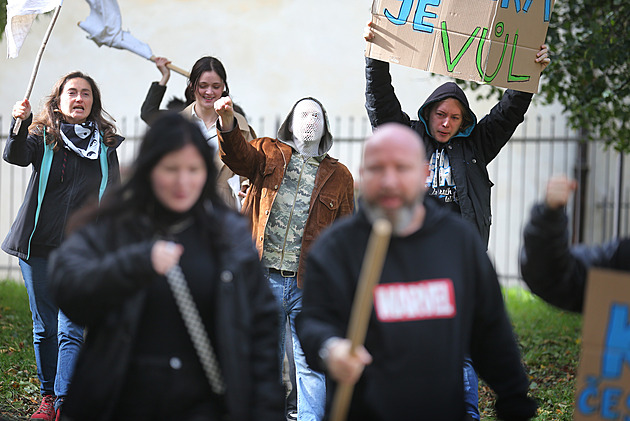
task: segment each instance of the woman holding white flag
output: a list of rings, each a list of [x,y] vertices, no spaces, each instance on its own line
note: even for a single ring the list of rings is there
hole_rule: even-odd
[[[210,145],[218,152],[218,146],[216,124],[218,116],[214,109],[214,104],[217,99],[229,95],[226,70],[220,60],[211,56],[204,56],[194,63],[185,92],[185,103],[181,114],[198,125]],[[149,126],[163,110],[158,109],[166,91],[166,84],[170,77],[169,60],[163,57],[155,58],[156,65],[162,75],[161,81],[151,83],[149,91],[141,108],[141,117]],[[241,181],[231,170],[220,161],[218,153],[215,157],[215,163],[219,169],[219,174],[217,180],[217,189],[221,198],[233,209],[240,209],[240,201],[238,197]],[[249,141],[255,138],[255,134],[242,114],[235,112],[235,117],[240,130],[244,138]]]
[[[43,398],[39,408],[31,419],[53,421],[67,392],[77,354],[83,341],[83,328],[68,319],[58,308],[49,293],[47,269],[49,254],[61,244],[69,215],[83,205],[89,197],[99,197],[120,179],[116,149],[122,141],[108,115],[102,108],[100,91],[92,78],[77,71],[65,75],[56,83],[41,112],[33,121],[30,102],[26,99],[16,102],[12,112],[13,120],[3,156],[5,161],[22,167],[31,166],[33,170],[23,203],[9,233],[2,244],[2,250],[18,258],[29,299],[33,322],[33,340],[41,392]],[[16,135],[12,132],[17,119],[22,119],[23,123]]]

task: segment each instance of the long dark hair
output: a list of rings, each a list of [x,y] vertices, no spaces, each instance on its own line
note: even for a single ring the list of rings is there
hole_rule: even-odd
[[[216,209],[228,209],[217,193],[216,185],[217,169],[214,163],[214,152],[205,139],[198,126],[177,113],[167,112],[156,119],[143,138],[130,176],[124,184],[106,193],[100,206],[93,204],[73,216],[73,223],[69,231],[76,229],[85,224],[99,218],[115,217],[119,222],[129,218],[145,217],[155,224],[155,212],[159,205],[153,190],[150,177],[153,169],[163,157],[190,144],[196,147],[205,162],[207,177],[201,196],[191,210],[195,222],[208,238],[219,239],[222,225],[215,219],[217,212],[210,212],[209,208]]]
[[[222,80],[225,86],[222,96],[229,96],[229,90],[226,71],[221,61],[214,57],[210,56],[204,56],[196,61],[190,73],[188,84],[185,90],[186,105],[189,105],[196,100],[194,93],[198,86],[199,80],[204,72],[214,71]]]
[[[88,82],[91,88],[93,101],[91,111],[87,118],[97,123],[99,129],[103,135],[103,141],[108,146],[113,146],[116,142],[116,129],[114,124],[114,120],[107,112],[103,110],[100,91],[95,81],[89,76],[79,71],[73,71],[60,78],[55,84],[50,95],[46,99],[43,110],[34,120],[29,129],[30,132],[41,136],[46,128],[46,143],[53,145],[53,150],[58,151],[63,142],[60,135],[60,124],[64,120],[64,116],[59,109],[59,104],[61,95],[67,82],[76,78],[81,78]]]

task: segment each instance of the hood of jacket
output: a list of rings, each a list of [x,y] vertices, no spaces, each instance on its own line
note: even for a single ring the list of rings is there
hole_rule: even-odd
[[[298,103],[304,100],[312,100],[319,104],[323,112],[324,120],[324,133],[320,141],[318,152],[318,156],[324,155],[331,149],[333,141],[332,135],[330,131],[328,117],[327,113],[321,102],[314,98],[310,97],[306,97],[296,101],[291,110],[278,130],[277,136],[278,140],[290,146],[295,150],[297,149],[293,139],[293,134],[291,130],[292,121],[295,108]]]
[[[426,100],[423,105],[419,108],[418,113],[419,120],[423,123],[427,134],[431,136],[429,128],[428,115],[432,105],[448,98],[454,98],[464,105],[469,118],[472,122],[472,123],[460,130],[453,138],[460,137],[466,137],[470,135],[477,123],[477,118],[470,108],[468,100],[462,89],[454,82],[447,82],[438,87]]]

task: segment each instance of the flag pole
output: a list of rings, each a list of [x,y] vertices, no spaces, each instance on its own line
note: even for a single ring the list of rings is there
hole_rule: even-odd
[[[185,70],[181,68],[171,64],[167,64],[167,66],[166,67],[188,78],[190,78],[190,73]],[[155,56],[151,56],[150,60],[154,62],[156,61],[157,57]]]
[[[382,218],[376,220],[373,224],[366,251],[364,257],[355,294],[347,333],[347,337],[351,342],[350,354],[354,354],[357,347],[363,344],[366,336],[373,304],[373,289],[380,279],[390,240],[392,229],[391,223],[387,220]],[[353,384],[338,383],[333,399],[331,409],[330,421],[342,421],[346,419],[354,388]]]
[[[37,75],[38,69],[46,46],[51,34],[53,28],[59,15],[61,8],[61,4],[56,7],[51,21],[48,27],[41,45],[35,62],[33,68],[28,87],[27,88],[24,99],[29,99],[34,85],[35,79]],[[14,126],[13,134],[17,135],[21,126],[22,120],[18,118]]]

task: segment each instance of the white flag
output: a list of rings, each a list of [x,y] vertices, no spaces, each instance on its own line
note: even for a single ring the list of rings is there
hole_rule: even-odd
[[[88,38],[93,40],[98,46],[105,45],[120,49],[125,49],[137,54],[147,59],[151,59],[152,53],[150,47],[146,44],[138,40],[127,31],[122,30],[122,20],[119,7],[116,0],[86,0],[91,9],[90,14],[86,20],[79,23],[79,26],[89,34]]]
[[[7,54],[8,58],[16,58],[29,31],[33,22],[38,14],[46,13],[61,5],[62,0],[8,0],[7,5],[7,23],[5,29],[5,33],[7,40]]]

